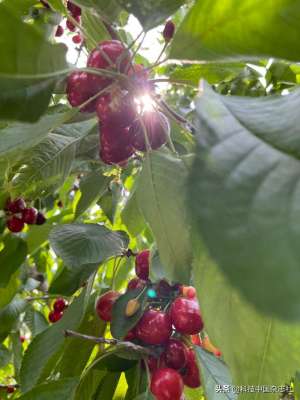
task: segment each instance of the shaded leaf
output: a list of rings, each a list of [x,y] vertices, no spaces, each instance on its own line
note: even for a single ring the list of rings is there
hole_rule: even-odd
[[[68,399],[72,400],[74,395],[75,390],[78,383],[78,379],[73,378],[69,379],[61,379],[57,381],[48,382],[38,385],[34,388],[20,397],[19,400],[51,400],[54,398],[57,400],[64,400]]]
[[[0,252],[0,288],[6,287],[8,284],[13,274],[15,273],[25,260],[27,255],[27,247],[26,243],[22,239],[12,235],[5,236],[3,241],[4,247]]]

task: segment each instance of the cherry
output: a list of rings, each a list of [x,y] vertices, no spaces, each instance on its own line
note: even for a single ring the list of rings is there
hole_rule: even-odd
[[[135,262],[135,270],[136,274],[140,279],[147,280],[149,276],[150,252],[149,250],[143,250],[137,254]]]
[[[128,290],[139,289],[144,288],[146,286],[146,282],[138,278],[132,278],[128,283],[127,288]]]
[[[153,356],[149,356],[147,360],[148,367],[150,372],[152,373],[158,369],[159,363],[159,359]]]
[[[111,290],[102,295],[97,299],[96,304],[96,311],[100,319],[104,320],[105,321],[110,322],[112,318],[112,309],[115,302],[120,296],[120,293],[116,291]]]
[[[37,223],[36,222],[38,212],[35,208],[31,207],[32,208],[25,208],[22,213],[22,216],[23,222],[29,224],[29,225]]]
[[[6,224],[8,229],[12,232],[15,233],[21,232],[23,229],[25,224],[24,223],[22,219],[16,216],[14,216],[9,219],[8,219]]]
[[[182,286],[181,291],[182,295],[187,298],[191,299],[195,299],[196,297],[196,289],[192,286]]]
[[[154,345],[158,345],[167,342],[170,337],[172,333],[172,326],[171,321],[169,315],[162,311],[151,309],[146,311],[141,319],[138,323],[135,330],[137,338],[146,344]]]
[[[10,394],[15,392],[15,387],[10,385],[9,386],[8,385],[6,389],[7,393],[9,393]]]
[[[185,369],[185,370],[182,375],[184,384],[187,386],[191,388],[197,388],[201,385],[199,369],[197,363],[195,354],[192,348],[188,350],[187,363]]]
[[[101,88],[94,87],[90,80],[91,76],[84,72],[74,72],[67,78],[67,88],[66,90],[69,103],[74,107],[77,107],[81,105],[91,97],[96,94],[98,90],[101,90]],[[95,112],[97,100],[94,100],[81,109],[82,112]],[[106,84],[108,80],[101,78],[102,80],[103,88]]]
[[[8,200],[6,206],[6,210],[12,213],[19,213],[23,211],[26,207],[26,204],[24,200],[25,199],[19,198],[16,199],[12,201],[10,200]]]
[[[126,69],[128,64],[130,61],[130,54],[125,48],[121,41],[115,40],[107,40],[100,43],[90,54],[88,58],[87,65],[88,67],[105,69],[111,66],[111,63],[117,66],[120,62],[120,71],[122,72]]]
[[[170,128],[168,120],[162,113],[158,112],[150,111],[152,112],[145,112],[142,117],[142,122],[138,119],[133,123],[130,129],[130,133],[133,138],[132,143],[135,148],[140,151],[146,151],[147,147],[144,128],[146,129],[149,144],[151,149],[157,149],[166,143],[168,137],[170,132]]]
[[[26,341],[26,337],[23,335],[22,334],[19,338],[20,342],[23,343]]]
[[[80,44],[82,42],[82,38],[80,34],[76,34],[78,35],[74,35],[72,38],[73,43],[78,44]]]
[[[171,285],[166,281],[168,280],[163,279],[161,280],[160,280],[157,286],[157,292],[159,296],[168,296],[172,293],[173,289]]]
[[[58,25],[56,31],[55,36],[58,37],[62,36],[64,32],[64,28],[60,25]]]
[[[46,221],[46,219],[43,213],[42,212],[38,212],[37,214],[36,221],[36,225],[43,225]]]
[[[136,337],[134,329],[133,329],[129,331],[124,339],[126,341],[131,341],[135,339]]]
[[[54,310],[49,313],[48,318],[51,323],[55,323],[59,321],[62,317],[63,316],[63,312],[58,312]]]
[[[67,9],[69,10],[73,17],[76,17],[81,15],[81,8],[70,1],[68,1],[67,4]]]
[[[134,150],[131,144],[131,140],[128,128],[118,128],[114,126],[109,125],[101,126],[100,137],[100,157],[104,163],[109,164],[119,164],[127,160],[134,152]]]
[[[70,32],[74,32],[76,30],[76,26],[75,25],[71,20],[67,20],[66,22],[66,26],[67,28]],[[74,18],[79,24],[80,20],[80,17],[76,17]]]
[[[178,372],[172,369],[168,368],[159,368],[153,373],[151,381],[151,391],[157,400],[180,400],[183,392],[184,385],[181,377]]]
[[[166,22],[163,32],[163,36],[166,42],[168,42],[173,38],[175,31],[175,23],[170,20]]]
[[[185,334],[191,335],[198,334],[202,330],[204,326],[200,312],[199,305],[197,301],[179,297],[172,303],[170,310],[170,314],[172,322],[178,332]]]
[[[184,343],[177,339],[170,339],[167,344],[165,350],[164,354],[163,352],[163,357],[168,368],[169,367],[177,370],[186,366],[187,362],[188,354],[188,350]]]
[[[143,78],[141,79],[147,80],[149,77],[149,71],[145,68],[143,64],[133,64],[128,70],[127,75],[134,78],[134,79],[138,79]]]
[[[53,305],[54,311],[59,312],[60,312],[64,311],[67,307],[67,302],[62,298],[57,298],[54,303]]]
[[[97,107],[96,111],[102,125],[107,124],[114,127],[119,128],[123,128],[127,127],[133,123],[137,116],[137,110],[133,100],[132,96],[128,95],[122,96],[114,96],[112,100],[112,95],[106,95],[100,97],[97,102]]]

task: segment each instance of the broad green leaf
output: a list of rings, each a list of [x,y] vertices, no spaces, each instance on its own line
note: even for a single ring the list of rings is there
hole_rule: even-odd
[[[15,236],[11,235],[5,236],[3,241],[4,247],[0,252],[0,288],[6,287],[8,284],[12,276],[18,269],[25,260],[27,255],[27,246],[25,241]]]
[[[90,9],[83,9],[81,21],[85,31],[85,42],[87,47],[90,51],[94,49],[96,45],[104,40],[110,39],[110,36],[107,31],[98,15],[93,13]]]
[[[76,393],[75,400],[90,400],[95,393],[99,385],[101,380],[105,377],[106,373],[106,371],[102,371],[94,369],[82,378],[79,385]]]
[[[18,319],[20,314],[24,311],[25,311],[27,304],[28,304],[26,300],[21,299],[19,296],[15,296],[13,300],[10,303],[0,310],[0,342],[2,342],[6,337],[14,326],[14,325]]]
[[[78,378],[70,378],[68,379],[60,379],[56,381],[52,381],[38,385],[28,392],[23,395],[18,399],[22,400],[51,400],[55,398],[55,400],[72,400],[75,392],[76,387],[78,384]]]
[[[117,0],[110,0],[109,2],[106,0],[76,0],[76,3],[83,6],[91,8],[97,12],[98,11],[100,15],[104,15],[105,16],[111,21],[112,21],[116,20],[122,10]]]
[[[300,343],[300,325],[286,322],[260,314],[248,302],[243,299],[238,291],[228,283],[228,281],[219,269],[206,255],[205,250],[200,243],[195,243],[194,282],[197,289],[205,324],[205,328],[214,344],[220,348],[232,375],[233,385],[244,386],[272,385],[281,386],[290,381],[300,363],[300,355],[298,351]],[[277,398],[273,393],[254,392],[256,393],[241,393],[238,399],[243,400],[273,400]]]
[[[14,191],[18,194],[37,196],[44,192],[48,193],[53,191],[63,183],[69,174],[71,170],[72,163],[74,159],[76,146],[78,139],[51,133],[27,154],[15,180],[14,181]]]
[[[216,95],[209,87],[205,86],[203,95],[197,100],[198,126],[196,135],[199,143],[198,156],[192,170],[189,186],[189,202],[191,206],[191,216],[197,229],[201,234],[211,254],[230,281],[240,290],[247,299],[263,312],[286,319],[300,320],[300,295],[298,284],[300,273],[298,262],[300,255],[298,243],[300,238],[299,225],[300,217],[298,203],[300,194],[298,185],[300,170],[300,131],[299,124],[300,90],[294,91],[290,96],[249,99]]]
[[[71,112],[45,115],[37,122],[33,124],[25,123],[12,123],[0,130],[0,157],[4,157],[15,158],[17,155],[20,159],[20,151],[21,154],[41,141],[46,137],[48,133],[71,117],[73,111]]]
[[[48,323],[44,316],[41,312],[36,310],[32,307],[27,309],[24,320],[26,324],[29,328],[33,337],[44,331],[44,330],[48,328]]]
[[[3,368],[10,362],[11,358],[11,354],[7,347],[2,344],[0,344],[0,366],[1,370]]]
[[[10,279],[6,287],[4,288],[0,288],[0,310],[8,304],[10,303],[10,302],[16,294],[20,285],[19,278],[18,280],[19,271],[17,271]]]
[[[13,362],[14,372],[14,376],[17,382],[18,380],[19,382],[19,371],[20,371],[23,354],[23,346],[20,340],[20,333],[17,329],[16,331],[12,331],[10,335],[9,335],[12,360]]]
[[[237,395],[231,391],[232,385],[232,381],[229,370],[226,364],[211,353],[208,352],[198,346],[194,347],[198,360],[202,375],[204,388],[205,388],[205,393],[208,400],[233,400],[237,399]],[[230,388],[229,393],[225,391],[222,393],[226,385]]]
[[[121,217],[128,230],[132,236],[138,236],[145,228],[145,223],[144,218],[139,208],[137,196],[134,188],[126,202],[121,214]]]
[[[143,393],[134,398],[133,400],[154,400],[154,399],[153,395],[149,392],[144,392],[146,393]]]
[[[67,224],[55,227],[50,234],[50,242],[56,254],[61,257],[68,267],[78,267],[85,264],[101,263],[108,258],[117,255],[121,255],[123,250],[127,248],[128,244],[128,239],[125,232],[117,231],[111,231],[105,227],[97,224]]]
[[[110,326],[111,332],[113,337],[119,339],[124,339],[127,334],[137,323],[142,317],[146,307],[147,301],[147,290],[143,289],[135,289],[133,290],[129,290],[124,294],[117,299],[113,306],[112,315],[111,328]],[[128,318],[125,313],[128,301],[138,298],[140,307],[134,315]]]
[[[200,79],[204,79],[211,84],[230,79],[234,77],[238,74],[244,70],[245,64],[239,63],[206,63],[201,64],[188,66],[178,67],[169,75],[170,79],[181,80],[187,81],[196,86],[198,86]]]
[[[65,341],[64,330],[68,329],[75,330],[79,327],[84,316],[87,307],[87,303],[90,295],[90,288],[83,290],[80,295],[76,298],[65,312],[63,318],[35,337],[29,346],[23,358],[23,360],[20,375],[20,382],[22,391],[29,391],[38,383],[43,374],[48,363],[55,358],[55,354],[59,354],[64,345]]]
[[[77,204],[76,209],[75,215],[77,217],[87,210],[91,206],[92,206],[95,201],[104,193],[108,186],[109,178],[103,175],[101,171],[93,171],[85,178],[80,181],[80,188],[81,196]]]
[[[189,12],[180,26],[172,43],[171,58],[195,60],[241,60],[258,59],[270,57],[281,58],[294,61],[299,60],[300,53],[298,45],[298,20],[300,16],[300,5],[298,1],[292,0],[266,0],[262,3],[256,0],[242,0],[238,1],[232,0],[202,0],[196,2]]]
[[[125,8],[128,12],[133,14],[140,22],[146,30],[148,30],[160,24],[165,22],[168,17],[176,12],[176,11],[184,2],[184,0],[128,0],[117,0],[120,5]]]
[[[46,41],[41,31],[32,24],[24,21],[18,10],[20,1],[16,0],[5,0],[0,3],[0,86],[1,90],[0,99],[0,119],[18,120],[34,122],[46,111],[56,80],[68,71],[69,69],[65,59],[66,47],[61,44],[54,44]],[[9,36],[6,32],[10,32]]]
[[[143,169],[138,179],[136,190],[137,199],[139,208],[154,234],[157,244],[161,260],[165,268],[165,276],[172,281],[178,281],[184,283],[189,283],[192,253],[190,241],[189,228],[184,193],[187,176],[187,169],[183,161],[167,153],[161,152],[154,152],[145,158]]]
[[[109,400],[113,399],[121,374],[120,372],[108,372],[105,377],[105,378],[101,380],[100,385],[98,386],[96,394],[94,398],[96,400]]]

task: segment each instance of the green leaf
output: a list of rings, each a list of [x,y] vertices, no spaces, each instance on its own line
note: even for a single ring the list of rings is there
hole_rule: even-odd
[[[46,137],[49,132],[70,118],[74,111],[71,112],[45,115],[37,122],[33,124],[25,123],[13,123],[0,130],[0,157],[9,157],[14,159],[16,156],[20,157],[20,151],[21,154],[41,141]]]
[[[160,24],[165,22],[168,17],[176,12],[176,11],[184,2],[184,0],[124,0],[118,0],[118,3],[127,10],[127,11],[135,16],[146,30],[148,30]]]
[[[24,320],[26,324],[29,328],[33,337],[39,334],[49,327],[48,323],[43,314],[32,307],[26,311],[26,312]]]
[[[120,372],[108,372],[105,377],[100,383],[95,396],[95,400],[109,400],[113,399],[121,374]]]
[[[76,146],[78,139],[51,133],[27,154],[23,164],[18,173],[17,177],[14,181],[14,191],[18,194],[37,196],[44,192],[51,193],[62,184],[68,176],[71,170],[72,163],[74,159]]]
[[[10,302],[13,298],[17,292],[19,287],[20,283],[18,279],[19,271],[17,271],[10,279],[10,280],[5,288],[0,288],[0,310],[10,303]]]
[[[5,367],[8,363],[10,363],[11,358],[11,354],[7,347],[2,344],[0,344],[0,367],[1,369]]]
[[[180,26],[172,44],[170,58],[197,60],[241,60],[258,59],[270,57],[281,58],[295,61],[299,59],[300,54],[298,44],[298,20],[300,16],[300,4],[293,0],[267,0],[262,3],[255,0],[240,0],[237,4],[236,0],[202,0],[195,3]]]
[[[170,79],[180,80],[184,80],[188,81],[194,85],[198,87],[200,79],[204,79],[210,83],[210,84],[217,83],[224,80],[228,80],[234,77],[243,71],[245,64],[239,63],[209,63],[205,64],[201,64],[181,67],[177,67],[169,76]]]
[[[20,397],[19,400],[51,400],[54,398],[57,400],[65,400],[67,399],[72,400],[75,392],[76,387],[78,384],[78,379],[73,378],[69,379],[62,379],[55,381],[45,383],[38,385],[34,388]]]
[[[109,178],[103,175],[101,171],[93,171],[85,178],[80,181],[80,188],[81,196],[77,204],[76,209],[75,215],[77,217],[86,211],[90,207],[91,207],[96,200],[103,195],[107,188],[109,182]]]
[[[53,249],[58,256],[61,257],[68,267],[78,267],[85,264],[91,264],[95,263],[99,264],[109,257],[122,254],[122,251],[128,247],[128,238],[125,232],[117,231],[111,231],[103,226],[96,224],[66,224],[64,225],[55,227],[50,234],[50,242]]]
[[[76,393],[75,400],[88,400],[92,399],[101,381],[106,375],[106,371],[100,371],[92,369],[88,374],[84,375],[80,382],[80,384],[78,388]]]
[[[298,351],[300,340],[300,325],[295,323],[289,323],[265,316],[256,311],[240,294],[237,289],[231,286],[226,278],[218,268],[207,256],[201,244],[195,242],[193,247],[195,251],[194,274],[194,284],[197,290],[203,316],[205,323],[205,328],[214,344],[221,349],[224,359],[230,370],[234,385],[242,386],[274,385],[278,386],[286,384],[294,374],[300,363],[300,355]],[[254,394],[240,393],[239,400],[245,400],[249,398],[256,400],[274,400],[274,393],[255,392]]]
[[[137,289],[133,290],[130,290],[118,298],[116,302],[114,303],[112,313],[112,320],[110,329],[113,337],[119,339],[124,339],[127,334],[137,323],[142,317],[146,307],[147,299],[147,291],[143,289]],[[125,313],[128,301],[137,298],[139,303],[140,303],[140,307],[134,315],[128,318]]]
[[[83,26],[86,33],[85,38],[85,43],[87,47],[90,51],[94,49],[96,44],[97,44],[104,40],[111,39],[99,16],[95,14],[91,11],[85,8],[82,13],[81,22]]]
[[[133,400],[154,400],[154,399],[153,395],[149,392],[144,392],[146,393],[143,393],[134,398]]]
[[[205,87],[204,93],[197,101],[198,122],[197,137],[199,143],[198,156],[194,164],[189,183],[189,202],[191,206],[191,216],[197,229],[201,234],[211,254],[229,279],[243,294],[252,303],[263,312],[286,319],[299,320],[300,294],[298,284],[300,273],[298,262],[300,255],[298,243],[300,236],[298,226],[300,216],[298,208],[299,196],[298,184],[300,169],[299,157],[300,153],[300,134],[299,123],[300,91],[298,90],[288,96],[248,99],[216,95],[209,87]]]
[[[28,303],[24,300],[17,296],[15,296],[15,298],[7,305],[2,309],[0,311],[0,342],[2,342],[7,336],[11,330],[18,319],[20,314],[25,310]]]
[[[117,0],[110,0],[109,2],[105,0],[76,0],[76,3],[83,6],[92,8],[93,9],[99,12],[100,15],[102,15],[106,16],[109,20],[114,21],[116,20],[122,10],[122,9],[118,4]]]
[[[162,263],[165,268],[165,276],[172,281],[177,281],[188,284],[190,277],[190,268],[192,256],[192,251],[190,243],[189,228],[185,203],[184,191],[187,177],[187,169],[183,161],[167,153],[161,152],[154,152],[145,158],[143,169],[138,179],[136,190],[139,208],[154,234]]]
[[[126,226],[128,230],[132,236],[138,236],[145,228],[145,221],[143,216],[139,208],[137,196],[134,188],[132,192],[126,202],[121,214],[122,220]]]
[[[3,0],[0,5],[0,89],[0,114],[2,119],[19,120],[32,122],[36,121],[47,109],[52,92],[57,79],[69,70],[68,66],[65,59],[66,47],[61,44],[54,44],[45,40],[43,33],[32,24],[24,21],[18,10],[20,1],[16,0]],[[6,32],[10,32],[9,36]]]
[[[1,264],[0,273],[0,288],[6,287],[8,284],[12,276],[18,269],[25,260],[27,255],[27,247],[26,242],[16,236],[10,235],[5,236],[3,241],[4,247],[0,252],[0,266]]]
[[[20,382],[22,391],[29,391],[37,384],[44,373],[48,363],[54,358],[56,354],[59,354],[64,345],[65,340],[63,331],[67,329],[76,330],[81,323],[87,307],[87,303],[90,295],[90,289],[84,289],[78,297],[76,298],[65,312],[63,318],[35,337],[29,346],[23,358],[23,360],[20,375]]]
[[[232,389],[232,381],[229,370],[226,364],[221,360],[212,354],[198,346],[194,346],[195,352],[198,358],[203,380],[204,388],[205,386],[205,393],[208,400],[233,400],[237,398],[237,395],[230,390],[229,393],[225,392],[218,391],[218,385],[221,390],[225,387],[223,386],[228,386]]]

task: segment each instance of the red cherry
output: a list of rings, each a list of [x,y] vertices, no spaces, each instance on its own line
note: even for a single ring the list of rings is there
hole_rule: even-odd
[[[15,387],[10,385],[9,386],[8,385],[6,389],[7,393],[9,393],[10,394],[15,392]]]
[[[136,337],[134,329],[133,329],[129,331],[124,339],[126,341],[131,341],[135,339]]]
[[[25,208],[22,213],[22,218],[24,223],[31,224],[35,224],[36,222],[38,212],[35,208],[31,207],[32,208]]]
[[[199,335],[192,335],[191,338],[192,343],[195,345],[202,347],[202,341]]]
[[[20,342],[23,343],[26,341],[26,337],[23,335],[22,334],[19,338]]]
[[[76,30],[76,26],[71,20],[67,20],[66,22],[66,26],[67,28],[70,32],[74,32]],[[80,21],[80,17],[78,16],[73,18],[79,23]]]
[[[120,292],[113,291],[111,290],[102,295],[97,299],[96,306],[96,311],[100,319],[104,320],[105,321],[110,322],[112,318],[112,309],[115,302],[120,296]]]
[[[149,309],[151,310],[146,311],[141,319],[138,323],[136,327],[136,334],[137,338],[146,344],[154,345],[158,345],[167,342],[170,337],[172,333],[172,328],[171,321],[169,315],[162,311],[158,311],[153,309]]]
[[[137,110],[133,100],[132,96],[128,95],[124,96],[115,96],[112,101],[111,95],[106,95],[100,97],[97,102],[97,107],[96,111],[99,118],[102,124],[102,126],[106,124],[117,129],[127,127],[133,123],[137,116]]]
[[[135,262],[135,270],[136,274],[140,279],[147,280],[149,277],[149,273],[150,255],[150,251],[148,250],[143,250],[137,254]]]
[[[58,37],[62,36],[64,32],[64,28],[60,25],[58,25],[56,31],[55,36]]]
[[[166,42],[168,42],[173,38],[175,31],[175,23],[170,20],[166,22],[163,32],[163,36]]]
[[[177,339],[170,339],[166,346],[165,351],[163,354],[164,359],[167,366],[168,367],[172,368],[177,370],[183,368],[187,363],[188,354],[188,350],[184,343]]]
[[[196,297],[196,289],[194,287],[190,286],[187,290],[187,293],[186,294],[189,299],[195,299]]]
[[[202,385],[201,384],[199,369],[197,363],[195,354],[193,350],[194,349],[189,349],[188,352],[187,362],[184,373],[182,375],[184,384],[189,387],[192,388],[197,388]]]
[[[19,213],[23,211],[26,207],[26,204],[24,200],[25,199],[19,198],[16,199],[12,201],[10,200],[8,200],[6,206],[6,210],[12,213]]]
[[[54,310],[49,313],[48,318],[51,323],[55,323],[61,319],[63,315],[63,313],[62,312],[58,312]]]
[[[82,42],[82,38],[80,34],[76,34],[78,35],[74,35],[72,38],[73,43],[78,44],[80,44]]]
[[[163,280],[160,280],[157,286],[157,291],[158,295],[163,297],[168,296],[173,292],[173,288],[172,287],[168,282],[166,279],[161,279]]]
[[[67,307],[68,306],[66,301],[62,298],[57,298],[54,303],[53,305],[54,311],[59,312],[60,312],[64,311]]]
[[[68,1],[67,4],[67,9],[69,10],[73,17],[76,17],[81,15],[81,8],[70,1]]]
[[[138,278],[132,278],[128,283],[127,288],[128,290],[141,289],[145,287],[146,286],[146,282]]]
[[[123,162],[127,160],[135,152],[131,144],[131,140],[128,128],[118,128],[114,126],[106,125],[100,128],[100,157],[104,163],[109,164],[118,164]]]
[[[130,61],[130,55],[121,42],[117,40],[107,40],[100,43],[90,54],[87,63],[87,67],[99,68],[104,69],[110,67],[111,63],[117,66],[120,62],[120,71],[124,71]]]
[[[160,368],[153,373],[151,381],[151,391],[157,400],[180,400],[183,392],[184,385],[181,377],[178,372],[172,369],[168,368]]]
[[[87,73],[83,72],[74,72],[67,78],[67,88],[66,90],[69,103],[74,107],[77,107],[81,105],[91,97],[96,94],[98,90],[101,90],[101,88],[95,87],[93,85],[90,81],[90,77]],[[97,100],[94,100],[80,110],[83,112],[95,112]],[[106,80],[103,80],[103,84],[105,85]]]
[[[37,214],[36,221],[36,225],[43,225],[46,221],[46,219],[43,213],[42,212],[38,212]]]
[[[9,219],[8,219],[6,224],[8,229],[12,232],[15,233],[21,232],[23,229],[25,224],[24,223],[22,219],[16,216],[14,216]]]
[[[146,151],[147,148],[144,127],[146,130],[148,139],[150,147],[155,150],[159,148],[166,143],[168,137],[170,132],[170,128],[168,120],[161,112],[145,112],[142,117],[142,122],[138,119],[134,122],[130,129],[130,133],[133,137],[132,144],[137,150],[142,151]]]
[[[171,304],[170,312],[172,323],[175,327],[178,332],[185,334],[191,335],[198,334],[202,330],[204,326],[200,312],[199,305],[197,301],[179,297]]]

